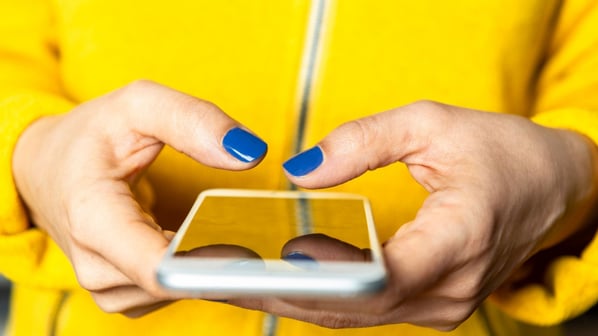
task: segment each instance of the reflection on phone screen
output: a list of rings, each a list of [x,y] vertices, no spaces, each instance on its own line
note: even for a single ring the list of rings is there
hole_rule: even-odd
[[[285,245],[291,241],[297,242],[297,237],[315,238],[320,240],[324,237],[346,244],[360,250],[370,248],[369,243],[367,220],[362,199],[356,199],[243,197],[233,196],[207,196],[201,204],[176,249],[177,255],[231,258],[230,257],[257,259],[280,259]]]

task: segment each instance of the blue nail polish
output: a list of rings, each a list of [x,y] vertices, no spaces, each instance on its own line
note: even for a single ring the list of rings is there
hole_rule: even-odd
[[[322,151],[318,145],[312,148],[301,153],[290,159],[283,164],[284,169],[290,174],[294,176],[303,176],[308,174],[320,166],[323,161],[323,155]]]
[[[288,253],[286,256],[283,257],[284,260],[289,261],[310,261],[315,262],[315,259],[314,259],[307,255],[303,253],[298,251]]]
[[[318,265],[317,261],[309,256],[302,253],[302,252],[294,251],[296,252],[291,252],[283,257],[282,259],[298,267],[305,269],[317,269]]]
[[[238,127],[235,127],[227,132],[222,141],[222,144],[226,151],[239,160],[243,162],[251,162],[263,156],[267,150],[267,144],[256,136]]]

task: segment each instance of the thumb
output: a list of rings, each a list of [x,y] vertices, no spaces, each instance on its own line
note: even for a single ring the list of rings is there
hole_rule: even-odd
[[[157,284],[154,271],[165,252],[169,241],[165,235],[157,229],[157,224],[142,209],[131,191],[128,178],[147,167],[157,155],[163,144],[167,144],[208,166],[236,170],[247,169],[257,164],[266,153],[267,147],[265,143],[245,129],[216,106],[210,103],[155,83],[146,81],[138,81],[83,105],[71,119],[71,124],[81,124],[81,118],[92,116],[91,122],[105,127],[94,127],[90,141],[82,141],[85,150],[81,153],[95,159],[79,160],[86,163],[86,169],[79,169],[72,179],[75,191],[71,195],[69,218],[75,238],[83,248],[97,253],[135,283],[157,297],[163,294]],[[97,155],[107,153],[111,155]]]
[[[371,259],[371,251],[368,249],[361,249],[345,241],[320,233],[313,233],[293,238],[283,245],[281,254],[285,260],[291,260],[298,257],[301,260],[305,260],[305,257],[319,261],[365,261]]]
[[[367,171],[376,169],[398,161],[403,161],[425,148],[430,138],[429,125],[422,122],[422,114],[430,109],[422,105],[441,105],[436,103],[424,102],[413,104],[346,123],[336,129],[315,146],[293,157],[283,164],[285,170],[290,180],[297,185],[308,188],[317,188],[328,187],[340,184],[359,176]]]
[[[263,157],[268,149],[266,143],[250,132],[215,105],[211,103],[150,81],[137,81],[119,90],[110,93],[111,109],[119,111],[116,117],[120,118],[123,133],[128,133],[132,131],[143,138],[147,138],[169,145],[199,162],[212,167],[236,170],[248,169],[256,165]]]

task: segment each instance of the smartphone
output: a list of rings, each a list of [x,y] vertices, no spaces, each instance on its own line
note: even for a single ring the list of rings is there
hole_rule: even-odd
[[[365,197],[353,194],[325,192],[283,191],[228,189],[210,189],[200,194],[182,225],[171,242],[167,253],[157,269],[158,282],[167,290],[185,293],[193,297],[223,298],[251,296],[354,297],[376,293],[384,288],[387,276],[380,245],[377,238],[369,202]]]

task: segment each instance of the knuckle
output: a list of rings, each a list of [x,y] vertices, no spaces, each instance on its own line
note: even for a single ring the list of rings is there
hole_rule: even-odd
[[[420,100],[398,109],[396,115],[400,117],[402,123],[405,127],[404,132],[404,143],[411,144],[412,148],[422,149],[423,148],[430,148],[431,145],[437,146],[442,145],[434,140],[439,136],[446,136],[447,130],[454,124],[453,115],[449,106],[434,101],[426,100]]]
[[[442,325],[444,328],[448,328],[448,331],[453,330],[456,328],[469,318],[475,309],[475,307],[469,304],[462,304],[460,305],[452,305],[445,310],[441,320],[443,321]]]
[[[115,300],[109,295],[105,293],[96,293],[92,292],[92,296],[96,304],[103,312],[108,313],[119,313],[123,312],[127,309],[120,300]]]
[[[186,95],[179,95],[175,103],[179,112],[171,115],[174,124],[176,125],[177,129],[189,129],[191,134],[194,132],[199,132],[205,129],[206,125],[209,125],[209,116],[213,114],[218,109],[216,105],[210,102],[201,100],[195,97]]]
[[[77,271],[76,270],[76,274],[77,280],[80,286],[84,289],[90,292],[94,292],[99,291],[102,289],[94,280],[92,276],[87,275],[85,272]]]
[[[207,100],[203,100],[193,96],[185,96],[191,99],[188,101],[192,102],[195,109],[207,114],[215,113],[219,113],[221,111],[220,107],[216,104],[212,102]]]
[[[327,314],[319,317],[314,323],[317,325],[331,329],[340,329],[354,327],[358,326],[357,322],[344,315],[339,313],[340,314]]]
[[[453,301],[459,303],[474,303],[478,301],[482,295],[484,288],[484,273],[480,272],[475,274],[470,274],[466,277],[460,277],[456,284],[451,289],[449,297]]]
[[[138,79],[133,81],[128,84],[127,84],[122,90],[124,94],[137,96],[136,95],[144,93],[149,89],[154,87],[158,84],[150,80],[144,79]]]
[[[338,130],[344,134],[350,134],[350,137],[343,137],[344,141],[349,141],[352,143],[349,147],[353,149],[363,148],[367,148],[370,144],[374,142],[375,138],[379,132],[376,130],[373,122],[370,121],[374,118],[367,118],[363,119],[358,119],[347,122],[339,126]]]
[[[134,111],[142,108],[147,100],[148,96],[152,96],[151,90],[155,89],[159,85],[152,81],[144,79],[138,79],[117,90],[113,93],[116,100],[121,105],[126,107],[130,110]],[[118,114],[119,110],[112,111]]]
[[[86,266],[84,262],[73,262],[73,266],[75,270],[75,274],[78,282],[81,287],[86,290],[90,292],[95,292],[104,290],[107,286],[100,280],[99,281],[100,277],[94,269],[93,267]]]
[[[434,110],[444,106],[444,105],[438,102],[432,100],[422,99],[414,102],[408,105],[415,107],[413,108],[415,108],[423,110]]]
[[[444,123],[447,121],[450,113],[448,106],[438,102],[429,100],[420,100],[408,105],[408,111],[412,111],[418,118],[424,118],[428,124],[432,122],[437,121],[437,125],[445,125]]]
[[[153,284],[149,284],[142,286],[148,295],[152,297],[153,298],[160,300],[165,300],[169,298],[169,296],[162,290],[156,286],[152,283]]]
[[[365,118],[349,121],[341,125],[336,129],[334,138],[337,143],[344,153],[339,154],[360,153],[365,156],[363,163],[367,165],[367,169],[372,170],[391,162],[393,158],[386,145],[391,145],[392,141],[392,137],[391,132],[383,128],[388,127],[381,114],[376,114]],[[380,150],[370,150],[376,148]]]
[[[454,294],[453,299],[458,302],[471,302],[476,301],[479,295],[480,291],[480,284],[466,284],[459,287]]]
[[[154,299],[159,300],[166,300],[171,299],[171,296],[162,289],[154,279],[153,274],[151,272],[146,275],[142,274],[137,274],[137,276],[132,276],[137,279],[134,283],[148,296]]]
[[[206,139],[205,134],[221,120],[219,118],[223,113],[221,109],[215,104],[209,101],[203,100],[191,95],[175,92],[171,92],[168,97],[168,104],[177,113],[171,113],[163,117],[168,119],[168,123],[174,128],[193,137]]]
[[[374,326],[391,323],[394,323],[394,318],[387,314],[373,314],[370,312],[367,314],[348,314],[340,312],[319,313],[311,322],[322,327],[333,329],[358,328]]]
[[[135,318],[140,317],[165,305],[173,301],[170,299],[156,299],[155,297],[149,296],[147,292],[140,288],[135,286],[118,286],[100,291],[90,292],[97,306],[103,311],[107,313],[118,313],[131,318]]]

